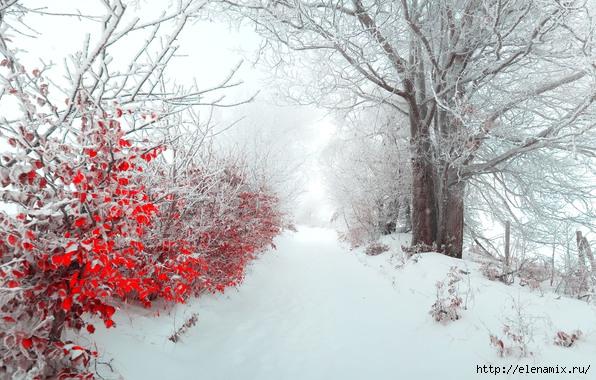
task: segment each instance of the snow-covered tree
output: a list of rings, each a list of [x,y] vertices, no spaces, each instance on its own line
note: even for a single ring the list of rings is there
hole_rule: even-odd
[[[299,57],[317,57],[320,69],[308,88],[318,88],[318,102],[343,109],[365,102],[388,105],[408,118],[412,172],[412,203],[413,245],[434,246],[452,256],[461,257],[463,241],[465,193],[476,190],[470,184],[508,171],[512,164],[521,160],[539,160],[542,154],[578,157],[593,166],[595,130],[594,119],[596,94],[593,3],[584,1],[518,0],[458,0],[454,1],[388,0],[380,1],[224,0],[223,5],[249,18],[255,26],[276,47],[271,51],[280,66],[297,53],[305,53]],[[349,97],[338,95],[348,90],[355,96]],[[581,197],[594,196],[584,192]]]

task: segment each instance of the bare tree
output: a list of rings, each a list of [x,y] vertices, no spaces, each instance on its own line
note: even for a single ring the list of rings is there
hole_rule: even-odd
[[[399,0],[364,1],[294,0],[269,1],[251,0],[224,0],[225,5],[253,21],[256,28],[274,45],[280,64],[288,52],[315,51],[326,69],[318,80],[324,94],[349,89],[355,96],[351,98],[332,97],[337,107],[348,107],[365,102],[388,105],[408,118],[413,182],[412,189],[413,244],[437,248],[452,256],[461,257],[463,241],[465,196],[473,179],[505,171],[512,162],[531,159],[536,151],[568,157],[571,153],[594,160],[595,105],[594,22],[591,16],[590,1],[519,0]]]

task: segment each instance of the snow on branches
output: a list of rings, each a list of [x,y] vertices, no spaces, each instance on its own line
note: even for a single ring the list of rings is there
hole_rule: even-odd
[[[93,334],[96,328],[90,320],[100,320],[108,328],[115,327],[114,317],[122,301],[138,303],[150,308],[154,302],[181,303],[205,291],[215,292],[240,283],[246,266],[258,251],[271,244],[281,225],[277,199],[265,186],[257,186],[242,176],[243,168],[218,162],[215,166],[191,165],[174,187],[165,172],[155,175],[166,162],[178,167],[182,161],[163,158],[173,141],[179,140],[183,132],[166,140],[146,131],[147,126],[159,131],[163,124],[183,122],[182,112],[192,106],[215,106],[202,99],[206,94],[227,87],[233,74],[219,86],[203,92],[185,91],[176,94],[185,106],[171,106],[146,78],[134,82],[140,72],[127,73],[123,83],[132,87],[113,88],[104,84],[120,76],[106,69],[108,63],[96,64],[107,56],[106,49],[128,33],[143,29],[134,27],[117,32],[118,21],[126,9],[119,5],[107,18],[103,37],[86,62],[72,70],[72,88],[65,92],[46,77],[45,68],[30,70],[21,64],[12,50],[4,45],[0,51],[4,57],[0,62],[0,101],[19,111],[13,120],[0,119],[0,378],[64,379],[69,378],[94,378],[90,367],[97,353],[66,338],[68,330]],[[180,24],[164,48],[169,52],[189,13],[190,0],[179,10]],[[160,79],[167,60],[147,69],[145,76]],[[157,26],[175,17],[167,15],[147,25]],[[54,91],[68,94],[65,103],[57,102]],[[122,95],[121,102],[116,102],[114,93]],[[101,66],[99,75],[92,71]]]
[[[282,221],[277,198],[269,191],[250,182],[240,167],[220,159],[211,165],[200,164],[196,159],[183,168],[171,170],[171,165],[164,161],[151,175],[155,197],[163,200],[153,236],[147,242],[148,249],[158,251],[157,255],[160,265],[180,261],[179,252],[199,253],[197,257],[190,255],[188,260],[195,260],[194,266],[202,269],[202,275],[189,281],[186,291],[196,294],[221,291],[229,286],[236,286],[242,281],[246,265],[254,258],[256,253],[271,245],[273,237],[279,234]],[[181,271],[179,275],[185,275],[189,271]],[[182,154],[177,150],[178,158]]]
[[[0,335],[5,344],[0,348],[2,360],[0,366],[11,372],[27,371],[28,376],[59,376],[70,371],[70,365],[64,365],[65,370],[56,374],[47,361],[52,358],[85,364],[89,362],[90,352],[77,346],[67,348],[69,343],[61,340],[64,328],[93,332],[95,327],[83,319],[84,314],[97,315],[109,328],[114,325],[112,317],[116,310],[113,301],[114,297],[123,299],[132,297],[145,303],[150,294],[163,291],[150,272],[138,271],[152,259],[145,253],[142,241],[158,209],[149,198],[144,187],[137,185],[136,177],[143,171],[143,166],[164,150],[161,146],[152,147],[136,146],[126,139],[118,117],[122,112],[117,107],[109,114],[81,100],[77,105],[81,114],[79,131],[74,138],[64,141],[55,137],[44,138],[36,133],[43,121],[34,119],[20,127],[19,134],[7,139],[14,149],[0,157],[5,164],[0,173],[2,199],[17,206],[20,212],[16,215],[0,214],[0,237],[1,255],[0,284],[2,329]],[[72,350],[77,350],[79,354],[72,356]]]
[[[122,125],[123,111],[117,107],[108,112],[81,101],[77,106],[81,115],[79,131],[73,139],[43,138],[36,134],[36,120],[22,126],[18,134],[8,139],[13,149],[2,154],[3,165],[0,174],[2,200],[17,206],[20,211],[15,215],[0,213],[0,340],[0,370],[14,375],[22,372],[34,377],[87,376],[85,368],[95,353],[62,338],[64,329],[85,330],[92,334],[96,328],[84,316],[95,315],[109,328],[114,326],[113,316],[117,309],[117,300],[137,301],[148,307],[154,299],[183,303],[189,296],[206,291],[221,291],[240,282],[246,266],[258,250],[265,248],[280,231],[281,220],[275,197],[262,190],[255,191],[234,167],[227,168],[214,175],[203,169],[193,168],[187,172],[183,183],[173,191],[159,177],[151,179],[156,186],[149,193],[146,172],[165,149],[163,145],[142,145],[127,139]],[[197,184],[204,184],[201,204],[177,193],[198,196],[186,190]]]

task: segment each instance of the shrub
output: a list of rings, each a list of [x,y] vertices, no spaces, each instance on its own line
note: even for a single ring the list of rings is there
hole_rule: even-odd
[[[537,260],[531,260],[525,259],[520,261],[514,259],[508,270],[502,263],[488,262],[481,263],[480,269],[481,273],[488,279],[492,281],[499,281],[509,285],[514,283],[517,277],[521,286],[527,286],[533,290],[541,289],[541,283],[550,277],[549,267],[543,262],[534,262]]]
[[[371,256],[376,256],[390,250],[389,246],[385,244],[377,242],[376,242],[369,244],[365,250],[365,254]]]
[[[495,347],[500,357],[511,356],[515,356],[521,358],[532,354],[529,350],[527,344],[527,338],[523,331],[509,325],[504,325],[503,332],[506,337],[502,339],[495,335],[490,334],[490,339],[491,345]]]
[[[458,284],[462,279],[459,269],[456,267],[451,267],[449,273],[448,271],[446,280],[440,281],[436,283],[436,301],[431,307],[430,314],[436,322],[446,323],[460,319],[463,308],[463,300],[459,294],[458,288]]]
[[[64,328],[79,330],[84,328],[91,333],[96,329],[82,318],[84,314],[98,315],[108,328],[114,325],[112,317],[116,310],[112,298],[133,298],[146,302],[150,292],[163,292],[158,280],[142,270],[152,259],[144,250],[143,239],[158,209],[149,198],[144,187],[137,185],[136,177],[145,163],[160,154],[161,147],[135,147],[125,138],[119,119],[123,112],[117,108],[111,116],[81,101],[78,107],[81,114],[81,131],[75,141],[68,142],[37,136],[35,123],[22,127],[19,134],[8,140],[14,149],[1,157],[7,165],[0,173],[0,180],[5,188],[1,192],[3,199],[18,206],[21,212],[15,216],[0,213],[0,236],[1,244],[0,290],[2,294],[0,339],[5,343],[0,348],[0,370],[17,376],[23,374],[32,377],[59,377],[76,373],[87,377],[85,370],[77,373],[76,367],[84,368],[89,362],[91,351],[61,340]]]
[[[191,203],[192,199],[177,197],[173,191],[150,191],[143,183],[144,173],[164,148],[160,146],[136,146],[125,138],[120,122],[124,112],[116,107],[111,115],[81,103],[81,131],[76,140],[68,142],[37,137],[31,129],[23,127],[19,136],[8,140],[15,150],[1,157],[9,168],[0,170],[1,196],[21,209],[18,215],[0,214],[0,342],[0,374],[34,378],[91,377],[87,367],[96,353],[62,338],[65,329],[84,330],[92,334],[95,328],[84,315],[97,315],[109,329],[114,326],[115,299],[141,302],[147,308],[156,299],[179,303],[205,290],[215,292],[240,283],[247,263],[280,232],[281,217],[277,211],[277,199],[264,190],[252,188],[229,169],[206,192],[203,203]],[[197,174],[192,180],[208,182]],[[189,194],[189,188],[182,187],[181,193]],[[229,197],[220,198],[223,190]]]
[[[503,277],[502,271],[500,269],[498,265],[492,262],[485,262],[480,266],[480,270],[481,272],[484,276],[485,277],[491,281],[498,281],[496,280],[502,281]]]
[[[496,348],[500,357],[513,356],[520,358],[532,355],[532,353],[529,349],[528,345],[533,337],[533,325],[534,321],[533,317],[529,317],[523,313],[523,307],[518,300],[514,300],[512,307],[515,312],[515,316],[507,320],[502,329],[504,337],[502,338],[492,334],[490,336],[491,345]]]
[[[575,330],[575,331],[568,333],[562,331],[558,331],[555,336],[554,340],[554,344],[559,346],[566,347],[571,347],[577,341],[581,338],[582,334],[581,330]]]
[[[429,245],[420,243],[412,246],[408,246],[402,245],[401,247],[402,251],[409,257],[419,253],[432,252],[437,252],[439,248],[435,245],[437,244]]]
[[[190,278],[184,295],[199,294],[205,291],[212,292],[223,291],[226,287],[238,285],[242,280],[246,266],[255,257],[257,253],[273,243],[273,239],[281,230],[282,218],[278,210],[278,199],[263,188],[255,188],[241,173],[240,169],[225,162],[218,162],[216,169],[195,164],[188,167],[182,175],[176,178],[176,186],[170,186],[172,180],[168,175],[168,171],[159,171],[151,177],[157,184],[154,197],[163,199],[151,239],[147,244],[150,250],[158,252],[158,261],[166,266],[179,260],[179,249],[171,242],[183,243],[198,270],[197,275]]]

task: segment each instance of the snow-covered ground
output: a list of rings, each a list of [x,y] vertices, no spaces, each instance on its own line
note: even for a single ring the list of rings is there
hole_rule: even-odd
[[[477,366],[492,365],[500,368],[518,365],[566,367],[567,373],[575,366],[591,366],[587,374],[529,375],[524,374],[506,375],[500,374],[495,378],[578,379],[596,379],[596,308],[583,302],[489,281],[481,276],[476,263],[452,259],[438,254],[424,254],[396,269],[388,253],[370,258],[357,251],[350,251],[337,241],[335,233],[330,230],[303,227],[296,233],[288,232],[277,239],[277,250],[266,253],[252,265],[243,285],[222,295],[206,296],[156,317],[148,311],[132,308],[120,311],[116,329],[100,330],[93,336],[106,362],[112,358],[111,366],[126,380],[170,379],[175,380],[241,380],[426,379],[457,380],[491,378],[494,374],[477,374]],[[454,265],[469,273],[459,284],[459,292],[467,304],[462,319],[446,325],[436,323],[428,313],[435,299],[435,285]],[[488,339],[490,333],[502,336],[502,326],[506,323],[525,327],[532,340],[528,345],[533,354],[524,360],[514,357],[500,358]],[[558,330],[570,331],[581,329],[585,335],[572,347],[564,348],[553,345],[553,337]],[[198,324],[187,331],[176,345],[167,339],[194,312],[198,313]],[[116,379],[120,377],[101,364],[98,368],[102,377]],[[400,242],[397,236],[392,245],[399,248]]]

